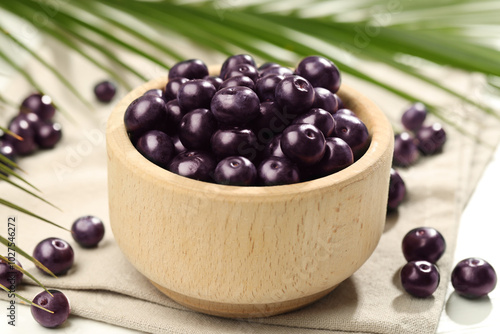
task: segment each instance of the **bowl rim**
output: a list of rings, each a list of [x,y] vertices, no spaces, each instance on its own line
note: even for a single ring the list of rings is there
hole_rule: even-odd
[[[176,187],[176,191],[183,190],[192,194],[194,189],[199,196],[217,198],[231,201],[240,200],[243,196],[246,201],[279,198],[284,196],[293,197],[306,193],[328,191],[334,186],[339,189],[363,179],[373,172],[385,154],[392,154],[394,136],[392,127],[386,116],[373,102],[353,88],[343,83],[338,93],[348,108],[352,108],[368,127],[371,141],[367,151],[354,163],[341,171],[316,179],[287,185],[267,186],[238,186],[224,185],[196,180],[178,175],[154,164],[141,155],[132,144],[127,134],[123,120],[126,109],[130,103],[148,90],[153,89],[164,88],[168,80],[168,76],[162,76],[144,83],[132,90],[116,104],[109,117],[106,128],[106,136],[108,160],[113,156],[134,173],[140,177],[162,185]],[[124,154],[110,154],[120,152]]]

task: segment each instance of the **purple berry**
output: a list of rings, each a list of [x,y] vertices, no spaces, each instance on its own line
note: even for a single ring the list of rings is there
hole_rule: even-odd
[[[23,114],[25,113],[20,113],[14,118],[18,118],[26,120],[32,128],[36,131],[39,125],[45,122],[52,122],[49,120],[44,120],[40,118],[37,114],[33,113],[29,113]]]
[[[233,156],[225,158],[219,162],[215,169],[214,176],[214,181],[220,184],[239,186],[249,186],[255,184],[257,177],[257,172],[253,163],[245,157],[239,156]]]
[[[309,111],[295,118],[292,124],[310,124],[316,126],[323,134],[325,138],[331,136],[334,130],[335,126],[335,122],[333,117],[330,113],[323,109],[319,108],[314,108]]]
[[[326,139],[325,153],[323,157],[313,168],[313,172],[315,175],[315,177],[320,177],[332,174],[337,172],[351,165],[354,161],[353,153],[351,149],[347,143],[341,139],[336,137],[330,137]]]
[[[258,169],[259,182],[266,186],[270,186],[291,184],[300,182],[299,170],[297,166],[287,158],[274,156],[271,156],[262,161]]]
[[[352,110],[344,108],[340,108],[333,114],[336,115],[340,115],[342,114],[351,116],[356,117],[358,116],[352,111]]]
[[[172,141],[170,137],[166,134],[160,131],[156,130],[151,130],[142,135],[138,140],[136,144],[136,149],[147,159],[159,166],[166,169],[171,161],[175,154],[175,149]]]
[[[412,165],[417,161],[420,155],[417,145],[417,140],[408,132],[402,132],[402,133],[395,135],[394,146],[394,150],[393,161],[394,165],[398,166],[405,167]]]
[[[218,121],[229,126],[243,126],[257,117],[260,113],[260,102],[258,97],[254,91],[247,87],[236,86],[220,89],[213,97],[210,107],[211,110]]]
[[[427,114],[427,110],[424,104],[417,102],[407,109],[403,114],[401,119],[403,126],[407,129],[411,131],[416,131],[421,128],[426,118]]]
[[[442,148],[446,141],[446,133],[441,124],[435,123],[429,126],[425,126],[419,129],[416,136],[418,140],[418,147],[423,154],[427,155],[431,155],[440,152]]]
[[[209,108],[212,98],[216,91],[215,87],[207,80],[199,79],[195,79],[186,82],[180,86],[177,95],[177,99],[180,106],[184,113],[191,111],[195,109],[204,108]]]
[[[281,67],[281,65],[277,63],[273,62],[266,62],[257,68],[260,74],[262,74],[262,72],[271,68],[280,67]]]
[[[49,95],[44,95],[37,93],[29,95],[21,104],[20,112],[25,114],[30,113],[34,113],[44,120],[51,120],[55,114],[56,110],[54,104],[53,106],[52,100]]]
[[[275,74],[267,74],[269,75],[263,76],[256,81],[255,86],[255,90],[261,102],[275,101],[275,91],[277,84],[283,80],[284,76],[279,75]]]
[[[41,121],[35,131],[35,143],[41,148],[47,149],[52,148],[59,142],[62,137],[62,126],[58,123],[53,123],[50,121]]]
[[[166,102],[176,99],[177,99],[177,95],[179,90],[182,85],[189,81],[189,79],[182,77],[179,77],[175,78],[169,79],[168,83],[166,84],[164,94],[163,92],[163,97]]]
[[[319,87],[315,87],[315,98],[312,107],[315,108],[320,108],[325,110],[333,115],[339,108],[338,101],[334,94],[326,88]]]
[[[114,97],[116,93],[117,89],[116,85],[112,82],[107,80],[99,82],[95,85],[94,89],[94,93],[97,99],[101,102],[107,103],[111,101]]]
[[[272,156],[281,157],[286,157],[281,149],[281,139],[282,135],[280,134],[281,135],[276,135],[268,144],[264,150],[263,155],[264,159]]]
[[[184,115],[180,123],[178,132],[180,140],[185,147],[189,149],[205,149],[210,147],[210,139],[217,129],[217,123],[214,116],[210,110],[202,108],[199,108],[191,111]]]
[[[282,109],[293,115],[298,115],[306,112],[312,107],[315,96],[315,92],[313,87],[305,78],[295,75],[287,76],[276,85],[275,94],[275,100]]]
[[[255,84],[253,80],[249,77],[247,76],[241,75],[239,76],[235,76],[227,79],[220,84],[219,89],[219,90],[228,87],[242,86],[247,87],[253,90],[254,90]]]
[[[270,75],[288,76],[294,74],[292,70],[290,68],[277,65],[279,66],[272,66],[260,71],[260,77],[264,77]]]
[[[140,137],[140,135],[150,130],[155,130],[153,129],[161,130],[165,125],[166,116],[165,103],[162,98],[155,96],[148,95],[146,96],[142,96],[133,101],[127,108],[124,115],[124,120],[126,129],[129,134],[136,138]]]
[[[255,67],[256,65],[255,61],[252,56],[245,54],[237,54],[239,55],[234,55],[227,58],[221,66],[220,75],[221,78],[225,78],[227,70],[241,64],[246,64],[251,65]]]
[[[170,135],[173,135],[178,133],[179,126],[184,115],[184,114],[178,103],[178,99],[173,99],[166,103],[165,108],[166,117],[165,124],[165,132]]]
[[[11,142],[16,153],[20,155],[28,155],[34,152],[37,148],[35,140],[35,124],[29,121],[29,116],[21,114],[12,119],[8,127],[12,132],[22,137],[23,140],[20,140],[10,137],[7,139]]]
[[[242,156],[252,161],[257,157],[257,138],[252,130],[233,128],[231,129],[221,129],[216,131],[211,138],[210,143],[212,151],[219,159],[231,156]]]
[[[186,177],[202,181],[212,181],[212,177],[216,166],[216,160],[208,153],[200,151],[185,151],[178,154],[172,161],[169,167],[169,170],[174,173]]]
[[[436,290],[440,281],[440,274],[437,266],[427,261],[412,261],[404,265],[400,273],[401,282],[404,289],[410,294],[419,298],[425,298],[431,296]]]
[[[58,238],[47,238],[38,243],[33,252],[33,257],[36,259],[56,275],[60,275],[65,273],[72,267],[74,260],[74,252],[70,244],[63,240]],[[41,271],[45,272],[39,268]]]
[[[80,217],[73,222],[71,230],[73,239],[81,246],[85,248],[89,248],[96,247],[101,240],[103,239],[105,231],[104,224],[100,218],[93,216],[89,215]]]
[[[248,64],[239,64],[232,67],[228,67],[225,72],[225,74],[223,78],[225,81],[229,79],[230,78],[238,76],[244,76],[248,77],[254,82],[258,79],[259,75],[259,74],[255,66]]]
[[[324,155],[326,143],[325,142],[325,138],[322,132],[316,127],[310,124],[292,124],[283,131],[281,141],[281,148],[283,152],[289,159],[298,164],[303,165],[312,165],[320,161]]]
[[[350,146],[353,152],[355,160],[359,158],[364,154],[370,143],[370,137],[366,126],[358,117],[350,116],[345,114],[341,114],[335,113],[333,117],[335,121],[335,128],[332,136],[341,138]]]
[[[44,291],[35,296],[32,302],[40,306],[53,312],[51,313],[31,305],[31,312],[34,319],[43,327],[52,328],[56,327],[64,323],[67,319],[70,313],[70,305],[66,296],[60,291],[51,289],[50,292],[52,296],[46,291]]]
[[[7,158],[13,162],[17,161],[16,160],[16,154],[12,141],[17,139],[9,139],[11,140],[4,139],[0,139],[0,154]],[[5,164],[7,166],[12,167],[9,165]],[[0,163],[4,164],[3,163],[1,160]]]
[[[23,277],[23,273],[17,269],[7,262],[1,259],[0,260],[0,284],[12,291],[16,291],[16,287],[20,285]],[[17,265],[22,268],[21,263],[16,259],[10,258],[9,260],[14,262]]]
[[[432,263],[436,263],[445,251],[446,247],[446,243],[444,237],[436,229],[429,227],[419,227],[408,232],[403,239],[402,246],[403,255],[407,261],[411,261],[424,260]]]
[[[396,210],[403,200],[406,194],[406,188],[405,184],[403,180],[399,174],[395,169],[391,168],[390,174],[390,178],[388,198],[388,202],[387,206],[388,210]]]
[[[206,76],[202,79],[209,81],[216,89],[217,90],[219,90],[222,83],[223,83],[223,79],[218,76],[213,76],[210,75]]]
[[[147,96],[151,95],[152,96],[163,97],[164,95],[163,91],[160,89],[151,89],[147,91],[143,94],[143,96]]]
[[[482,297],[493,291],[496,286],[497,278],[494,268],[486,261],[480,258],[467,258],[457,263],[452,272],[451,279],[452,284],[456,292],[462,296],[473,299]]]
[[[187,150],[180,140],[178,136],[178,135],[171,136],[171,138],[175,151],[175,155],[179,155],[178,154]]]
[[[345,107],[345,106],[342,100],[338,95],[339,94],[334,94],[335,98],[337,101],[338,109],[344,109]]]
[[[205,63],[198,59],[191,59],[182,61],[175,64],[170,70],[168,74],[168,79],[178,78],[197,79],[201,79],[205,77],[209,74],[208,69]]]
[[[295,117],[295,115],[290,114],[280,109],[276,102],[261,102],[259,109],[259,113],[252,123],[251,126],[258,138],[260,142],[270,142],[266,139],[270,139],[275,134],[279,134],[292,122]]]
[[[300,61],[296,69],[297,75],[301,76],[308,80],[314,87],[322,87],[327,89],[334,93],[335,93],[339,90],[341,83],[341,78],[339,70],[333,62],[325,58],[317,56],[309,56]]]

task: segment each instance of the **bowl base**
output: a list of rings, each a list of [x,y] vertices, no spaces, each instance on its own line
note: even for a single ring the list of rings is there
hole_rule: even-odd
[[[187,296],[163,287],[151,281],[154,286],[163,293],[176,302],[184,306],[196,311],[207,314],[212,315],[229,318],[250,318],[267,317],[299,309],[320,299],[335,289],[338,285],[309,296],[287,301],[273,303],[259,304],[235,304],[215,302],[205,300]]]

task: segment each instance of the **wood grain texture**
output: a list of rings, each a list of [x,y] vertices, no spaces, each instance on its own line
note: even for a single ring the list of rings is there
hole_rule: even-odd
[[[130,92],[116,107],[108,120],[107,139],[110,220],[117,243],[130,262],[163,292],[180,303],[199,311],[220,316],[241,317],[268,316],[304,306],[320,298],[355,272],[371,255],[381,236],[385,221],[389,177],[393,148],[393,134],[391,126],[385,116],[372,102],[350,87],[343,84],[339,94],[348,108],[353,109],[366,124],[372,137],[371,145],[365,155],[349,168],[324,178],[292,185],[268,187],[234,187],[196,181],[173,174],[149,162],[133,147],[127,136],[123,121],[124,112],[130,103],[148,89],[164,87],[167,78],[158,78]]]

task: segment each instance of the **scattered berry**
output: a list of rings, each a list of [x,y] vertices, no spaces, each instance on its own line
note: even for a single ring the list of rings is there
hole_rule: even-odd
[[[425,126],[419,129],[416,136],[418,140],[418,147],[423,154],[427,155],[431,155],[439,152],[442,148],[446,141],[446,133],[441,124],[435,123],[429,126]]]
[[[417,102],[407,109],[403,114],[401,120],[402,123],[405,128],[410,131],[416,131],[420,129],[423,125],[427,115],[427,109],[423,103]]]
[[[27,116],[23,114],[19,114],[11,120],[8,129],[23,138],[20,140],[10,137],[8,139],[12,144],[16,153],[23,156],[31,154],[36,151],[37,147],[35,140],[35,123],[30,122],[27,117]]]
[[[403,200],[406,194],[406,187],[404,182],[399,173],[393,168],[391,168],[390,175],[389,191],[388,198],[388,211],[392,211],[397,209]]]
[[[105,231],[103,221],[97,217],[89,215],[80,217],[73,222],[71,230],[73,239],[81,246],[85,248],[89,248],[96,247],[101,240],[103,239]]]
[[[17,269],[7,262],[1,259],[0,260],[0,284],[14,292],[17,286],[21,283],[23,277],[23,273]],[[14,263],[20,267],[22,267],[21,263],[16,259],[14,259]],[[12,259],[9,260],[12,261]]]
[[[451,279],[452,284],[456,292],[464,297],[473,299],[482,297],[494,290],[497,282],[497,277],[494,268],[486,261],[480,258],[467,258],[457,263],[452,272]]]
[[[50,96],[38,93],[35,93],[30,95],[22,101],[20,109],[20,113],[24,114],[33,113],[35,114],[43,120],[50,120],[54,117],[56,110],[54,105]]]
[[[49,290],[52,296],[46,291],[44,291],[35,296],[32,302],[44,308],[53,312],[53,313],[48,312],[32,305],[31,308],[31,312],[33,317],[38,323],[44,327],[51,328],[57,327],[65,322],[69,316],[70,312],[70,305],[66,296],[61,292],[57,290]]]
[[[436,263],[445,251],[446,247],[446,243],[444,238],[440,232],[431,227],[419,227],[408,232],[403,239],[402,246],[403,255],[407,261],[411,261],[424,260],[432,263]]]
[[[403,167],[407,167],[413,165],[418,159],[420,155],[417,145],[417,140],[408,132],[402,132],[402,133],[395,135],[394,146],[393,164],[397,166]]]
[[[401,269],[400,274],[401,282],[404,289],[410,294],[419,298],[425,298],[430,296],[434,293],[438,286],[440,281],[440,274],[437,266],[427,261],[410,261]]]
[[[101,102],[106,103],[110,102],[114,97],[116,94],[117,89],[116,85],[112,82],[107,80],[99,82],[95,85],[94,90],[95,97]]]
[[[48,149],[52,148],[62,139],[62,128],[60,123],[53,123],[50,121],[44,121],[39,124],[35,131],[35,135],[34,139],[39,148]]]
[[[72,267],[74,260],[74,252],[70,244],[63,240],[58,238],[47,238],[38,243],[33,252],[33,257],[41,263],[56,275],[60,275],[64,274]],[[38,268],[43,272],[46,273],[42,269]]]

